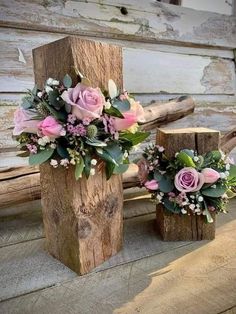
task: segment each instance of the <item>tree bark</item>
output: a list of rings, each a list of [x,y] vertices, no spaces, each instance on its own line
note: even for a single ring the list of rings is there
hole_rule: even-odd
[[[169,241],[204,240],[202,239],[210,240],[215,238],[215,215],[213,215],[214,223],[209,224],[205,222],[205,217],[201,215],[180,215],[172,213],[166,209],[162,204],[158,204],[156,211],[157,228],[161,238],[165,241]],[[169,158],[173,158],[177,152],[184,148],[196,150],[199,154],[203,154],[213,150],[217,150],[219,147],[219,139],[220,135],[218,131],[204,128],[190,128],[188,129],[179,129],[171,130],[159,129],[157,133],[157,143],[160,145],[165,147],[165,155]]]

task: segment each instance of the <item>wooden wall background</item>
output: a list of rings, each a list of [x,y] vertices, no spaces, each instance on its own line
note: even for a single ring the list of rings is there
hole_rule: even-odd
[[[178,95],[190,94],[194,97],[197,103],[195,114],[170,124],[174,127],[197,126],[211,127],[225,132],[235,127],[236,117],[236,105],[235,63],[234,48],[236,48],[236,17],[209,12],[199,11],[152,0],[117,0],[93,0],[89,1],[81,0],[74,1],[64,0],[1,0],[0,7],[0,156],[15,156],[16,143],[11,139],[13,112],[26,89],[33,87],[32,49],[36,47],[61,38],[69,34],[116,44],[123,47],[124,84],[126,89],[135,94],[144,105],[156,100],[165,101]],[[122,14],[121,7],[126,7],[127,15]],[[18,161],[13,157],[13,163]]]

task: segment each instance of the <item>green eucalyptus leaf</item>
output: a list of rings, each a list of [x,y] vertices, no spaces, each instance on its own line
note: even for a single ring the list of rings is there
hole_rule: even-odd
[[[236,165],[230,164],[229,176],[228,179],[231,180],[232,178],[236,178]]]
[[[71,77],[67,74],[66,74],[63,79],[63,84],[66,88],[70,88],[72,85],[72,81]]]
[[[203,195],[209,197],[217,198],[222,196],[227,191],[227,187],[223,186],[220,184],[216,184],[216,188],[212,188],[210,187],[206,189],[203,189],[202,192]]]
[[[108,163],[112,163],[115,166],[119,166],[119,165],[109,153],[102,149],[98,149],[96,150],[99,157],[107,163],[108,161]]]
[[[37,96],[37,93],[38,89],[37,84],[35,84],[31,92],[34,96]]]
[[[166,176],[162,176],[161,180],[159,181],[158,182],[160,191],[164,193],[168,193],[172,191],[174,188],[173,180],[170,180],[172,179]]]
[[[58,144],[56,148],[58,155],[63,158],[69,158],[69,154],[67,150],[64,146]]]
[[[29,157],[29,163],[30,165],[34,165],[41,164],[45,162],[53,155],[54,151],[54,149],[49,147],[44,150],[43,150],[36,154],[31,154]]]
[[[116,99],[112,102],[113,107],[114,107],[120,111],[123,112],[128,111],[130,108],[130,102],[127,100],[123,100],[123,101]]]
[[[167,198],[165,198],[164,201],[164,207],[169,211],[176,214],[181,212],[181,209],[180,208],[176,203],[172,202]]]
[[[28,157],[30,155],[29,151],[19,151],[21,152],[17,153],[17,156],[20,157]]]
[[[51,114],[52,115],[57,119],[60,121],[65,122],[67,117],[66,113],[63,113],[65,112],[55,110],[55,109],[44,101],[43,104],[50,112]]]
[[[33,105],[29,97],[24,97],[22,100],[21,107],[26,110],[31,108]]]
[[[114,143],[110,144],[108,144],[107,147],[104,148],[104,151],[108,153],[111,157],[117,164],[121,163],[123,159],[123,153],[121,148],[118,144]]]
[[[184,149],[180,151],[186,153],[189,157],[193,158],[194,157],[194,153],[193,150],[188,149]]]
[[[120,164],[119,166],[115,166],[113,173],[116,174],[121,174],[127,171],[129,167],[129,165],[127,164]]]
[[[53,89],[55,90],[49,92],[48,97],[50,105],[54,107],[54,108],[58,110],[62,108],[63,107],[65,103],[64,102],[60,97],[60,94],[58,90],[57,89]]]
[[[88,154],[87,153],[84,157],[84,165],[85,163],[84,171],[86,178],[88,178],[90,174],[91,166],[91,156]]]
[[[104,112],[109,115],[115,117],[120,118],[124,118],[124,117],[120,111],[116,108],[112,106],[108,109],[105,109]]]
[[[76,180],[77,180],[82,177],[82,174],[85,166],[84,161],[81,155],[79,161],[77,161],[75,168],[75,176]]]
[[[144,141],[150,134],[150,132],[136,132],[135,134],[131,133],[124,133],[120,135],[120,139],[125,139],[131,142],[132,144],[132,146],[134,146]]]
[[[107,180],[109,180],[112,175],[115,168],[115,165],[114,164],[110,162],[106,162],[106,168],[105,166],[106,176]]]
[[[187,167],[191,167],[195,168],[196,166],[192,159],[188,154],[183,151],[182,151],[176,156],[178,157],[176,157],[179,162],[184,166]]]

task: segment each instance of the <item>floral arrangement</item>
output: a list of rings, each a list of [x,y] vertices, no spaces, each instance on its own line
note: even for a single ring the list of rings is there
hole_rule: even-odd
[[[139,178],[142,186],[145,186],[148,191],[152,194],[152,198],[155,202],[163,204],[168,211],[178,214],[199,215],[205,215],[208,222],[213,222],[211,212],[226,212],[226,205],[229,198],[235,196],[234,190],[236,186],[236,165],[234,165],[232,160],[220,151],[211,151],[202,156],[192,150],[186,149],[182,150],[176,154],[174,158],[170,159],[166,158],[164,147],[157,145],[151,145],[144,150],[143,157],[138,163],[139,169]]]
[[[72,78],[66,74],[62,82],[51,78],[46,81],[44,88],[40,90],[35,86],[23,99],[22,103],[15,112],[13,134],[20,144],[21,152],[20,156],[29,156],[30,165],[40,164],[49,161],[53,168],[75,166],[75,178],[80,178],[84,173],[88,177],[95,174],[96,169],[105,167],[107,179],[114,173],[123,173],[128,167],[130,150],[145,139],[149,133],[139,131],[138,122],[144,122],[144,112],[142,106],[125,91],[120,94],[115,84],[111,79],[108,83],[108,92],[102,93],[98,87],[93,88],[89,80],[80,74],[80,82],[72,89]]]

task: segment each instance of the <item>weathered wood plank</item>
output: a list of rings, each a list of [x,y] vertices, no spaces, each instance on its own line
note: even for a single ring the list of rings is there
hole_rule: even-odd
[[[228,16],[210,12],[206,12],[150,1],[132,1],[128,4],[122,1],[115,1],[92,2],[64,1],[60,0],[56,2],[48,1],[43,3],[26,0],[3,0],[1,3],[0,26],[58,32],[63,32],[71,34],[112,38],[120,38],[132,40],[163,42],[181,43],[189,45],[195,44],[200,45],[226,47],[234,48],[236,45],[236,39],[233,32],[236,22],[235,16]],[[123,15],[120,10],[120,6],[125,6],[129,14]],[[31,13],[37,11],[37,16]]]
[[[235,94],[235,66],[233,61],[206,57],[183,55],[136,49],[125,48],[123,52],[124,56],[124,84],[126,89],[134,93],[153,93],[157,92],[176,93],[201,94]]]
[[[169,53],[157,51],[159,45],[147,45],[143,44],[142,48],[148,47],[145,49],[123,48],[124,82],[125,80],[127,88],[131,87],[133,93],[155,93],[164,92],[168,93],[207,94],[235,94],[235,69],[234,64],[231,60],[212,57],[206,57],[191,55],[185,50],[186,54],[182,53]],[[32,55],[32,49],[40,45],[54,41],[63,37],[63,35],[50,33],[34,32],[19,30],[11,30],[2,28],[0,34],[0,65],[1,69],[0,78],[0,92],[24,92],[28,88],[32,88],[33,84]],[[136,79],[132,72],[138,73]],[[143,80],[139,79],[141,72]],[[124,46],[127,42],[123,43],[119,43]],[[233,53],[231,50],[231,58]],[[145,64],[145,72],[143,68]],[[170,47],[167,46],[170,52]],[[148,50],[154,48],[154,50]],[[162,75],[163,71],[165,75]]]

